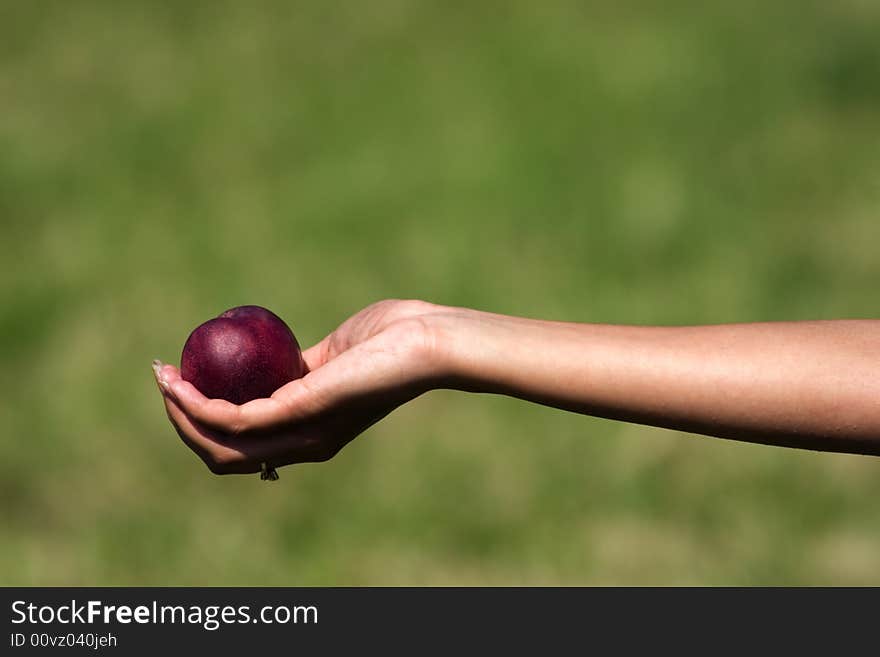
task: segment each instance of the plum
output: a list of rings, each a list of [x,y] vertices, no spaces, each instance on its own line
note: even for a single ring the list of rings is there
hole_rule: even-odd
[[[248,305],[230,309],[193,329],[184,346],[181,361],[181,377],[193,384],[205,397],[224,399],[236,404],[242,404],[257,398],[268,397],[281,386],[304,375],[307,371],[298,342],[288,325],[274,313],[260,306]]]

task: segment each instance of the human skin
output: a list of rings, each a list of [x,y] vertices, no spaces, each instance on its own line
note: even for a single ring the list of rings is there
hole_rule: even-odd
[[[328,460],[350,441],[398,407],[431,390],[441,388],[506,395],[583,414],[742,441],[833,452],[880,455],[880,320],[839,320],[666,327],[571,323],[520,318],[411,300],[385,300],[363,309],[303,354],[309,373],[277,390],[271,396],[238,406],[224,400],[208,399],[182,378],[176,366],[153,363],[168,416],[183,441],[217,474],[260,472],[262,462],[271,467]]]

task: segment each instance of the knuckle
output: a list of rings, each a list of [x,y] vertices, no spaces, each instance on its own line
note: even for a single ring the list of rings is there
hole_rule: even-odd
[[[381,302],[383,305],[380,309],[384,314],[387,320],[393,322],[405,321],[409,318],[418,316],[427,312],[429,303],[416,299],[392,299]]]
[[[419,299],[407,299],[399,302],[400,305],[405,314],[412,315],[420,314],[429,311],[432,304]]]
[[[341,343],[339,332],[335,331],[328,337],[326,348],[326,353],[332,357],[345,350],[344,347]]]
[[[239,436],[247,432],[249,428],[240,407],[236,407],[231,419],[227,426],[228,433],[232,436]]]

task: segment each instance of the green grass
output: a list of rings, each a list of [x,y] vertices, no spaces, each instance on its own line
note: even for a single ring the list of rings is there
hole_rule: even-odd
[[[14,3],[0,7],[0,585],[781,584],[880,584],[880,460],[724,442],[572,415],[507,399],[439,392],[415,401],[366,433],[330,463],[287,468],[276,485],[255,478],[214,478],[179,442],[164,417],[148,363],[154,357],[175,362],[189,329],[230,305],[265,304],[287,319],[305,345],[316,341],[352,312],[382,297],[409,297],[562,320],[663,324],[877,316],[880,269],[880,7],[870,2],[443,3],[388,0],[370,3]]]

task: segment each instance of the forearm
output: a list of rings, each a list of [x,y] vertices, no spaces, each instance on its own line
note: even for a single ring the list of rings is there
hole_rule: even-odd
[[[501,393],[580,413],[738,440],[829,451],[880,454],[880,321],[867,320],[744,324],[689,327],[650,327],[548,322],[467,311],[435,317],[434,330],[450,386],[476,391]]]

